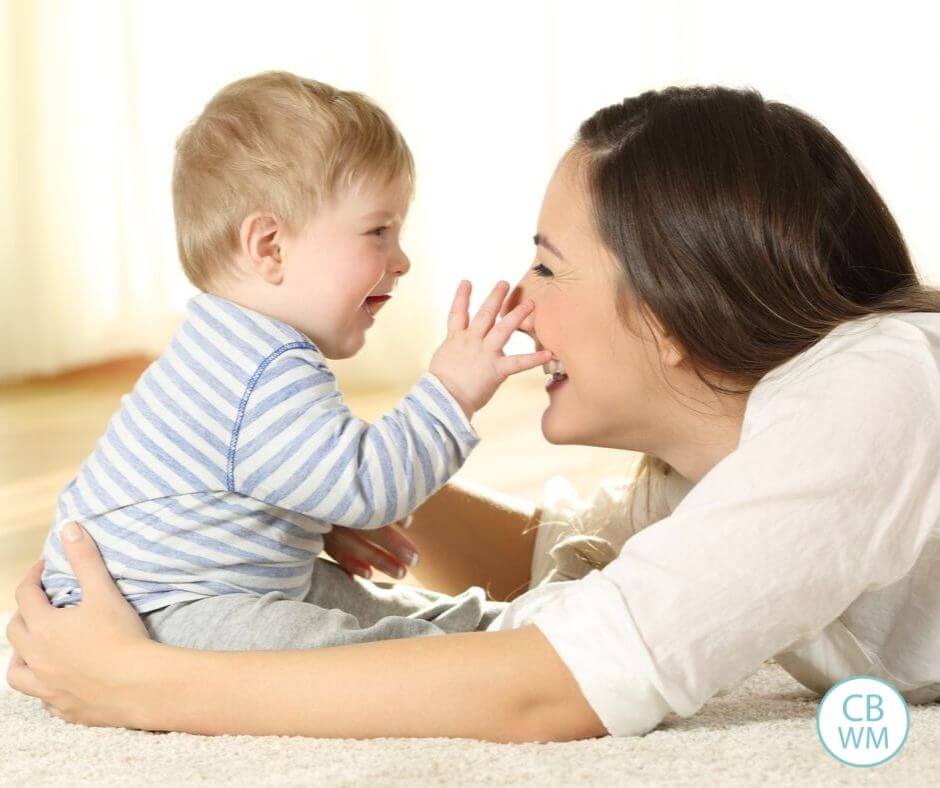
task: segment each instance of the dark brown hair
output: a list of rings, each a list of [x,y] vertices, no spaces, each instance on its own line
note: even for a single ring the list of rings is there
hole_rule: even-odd
[[[572,153],[583,158],[600,236],[621,265],[630,294],[681,345],[698,376],[716,392],[744,394],[768,372],[810,347],[841,323],[873,313],[897,311],[940,312],[940,292],[920,283],[898,226],[878,193],[839,141],[817,120],[786,104],[765,101],[757,91],[710,87],[671,88],[646,93],[600,110],[581,125]],[[742,382],[743,389],[723,387],[708,379],[715,375]]]

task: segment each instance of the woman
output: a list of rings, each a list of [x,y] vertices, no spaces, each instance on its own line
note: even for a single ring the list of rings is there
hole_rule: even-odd
[[[714,694],[733,687],[772,655],[801,682],[819,692],[852,672],[883,676],[916,702],[940,698],[939,487],[933,465],[940,452],[940,296],[920,284],[897,227],[881,199],[836,139],[806,115],[748,91],[691,88],[648,93],[601,110],[586,122],[549,183],[539,219],[536,260],[505,307],[530,296],[536,307],[522,328],[555,357],[542,428],[548,440],[644,451],[644,508],[607,491],[607,509],[576,504],[540,516],[555,527],[524,533],[533,511],[488,504],[484,497],[446,488],[417,513],[412,532],[425,560],[461,584],[488,581],[504,596],[525,583],[531,558],[533,589],[513,600],[486,631],[307,651],[204,653],[154,643],[113,586],[86,534],[66,546],[87,600],[78,609],[50,610],[33,571],[16,592],[20,610],[7,630],[18,657],[8,672],[13,687],[43,699],[56,714],[84,723],[209,733],[299,734],[317,736],[462,736],[503,741],[558,740],[649,732],[669,711],[689,716]],[[580,580],[539,584],[549,546],[560,579],[581,559]],[[577,523],[599,526],[599,534],[577,535]]]

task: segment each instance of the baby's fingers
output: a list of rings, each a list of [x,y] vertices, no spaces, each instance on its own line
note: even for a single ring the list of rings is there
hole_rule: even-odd
[[[500,281],[495,286],[474,317],[469,326],[471,332],[483,338],[491,329],[500,310],[500,307],[509,291],[509,283],[505,281]]]
[[[491,329],[484,339],[485,346],[491,349],[498,350],[503,348],[513,333],[518,330],[523,321],[534,308],[534,303],[530,298],[518,305],[502,318],[500,322]]]
[[[542,350],[535,353],[501,357],[497,362],[497,369],[503,378],[540,366],[548,362],[552,357],[552,352],[548,350]]]
[[[472,286],[468,280],[462,280],[458,286],[448,318],[447,329],[449,335],[457,331],[464,330],[467,328],[469,318],[468,314],[470,297]]]

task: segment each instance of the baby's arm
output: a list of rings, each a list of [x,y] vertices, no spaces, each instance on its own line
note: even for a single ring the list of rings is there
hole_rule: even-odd
[[[234,444],[234,461],[231,482],[235,491],[328,523],[359,528],[376,528],[404,517],[440,487],[462,465],[479,438],[457,404],[432,374],[425,375],[397,406],[371,425],[354,415],[344,402],[333,374],[313,349],[295,349],[285,352],[269,365],[252,393]]]
[[[247,398],[245,410],[233,436],[228,483],[231,490],[328,523],[357,528],[377,528],[406,516],[442,486],[460,468],[479,439],[470,423],[470,416],[510,374],[546,361],[542,354],[508,358],[501,353],[503,345],[529,310],[518,307],[493,328],[493,322],[505,294],[498,286],[468,328],[465,303],[462,328],[459,324],[460,295],[469,295],[469,289],[461,287],[450,319],[445,363],[437,366],[449,372],[456,364],[455,379],[461,382],[460,400],[433,371],[425,374],[395,408],[371,425],[356,417],[343,402],[334,376],[314,347],[287,349],[262,368]]]

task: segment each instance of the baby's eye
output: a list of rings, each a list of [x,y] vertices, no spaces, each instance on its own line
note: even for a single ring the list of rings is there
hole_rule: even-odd
[[[548,277],[553,276],[553,272],[541,263],[539,263],[534,266],[532,270],[539,276],[544,277]]]
[[[372,230],[367,233],[378,237],[382,237],[386,233],[389,228],[385,226],[379,227]]]

